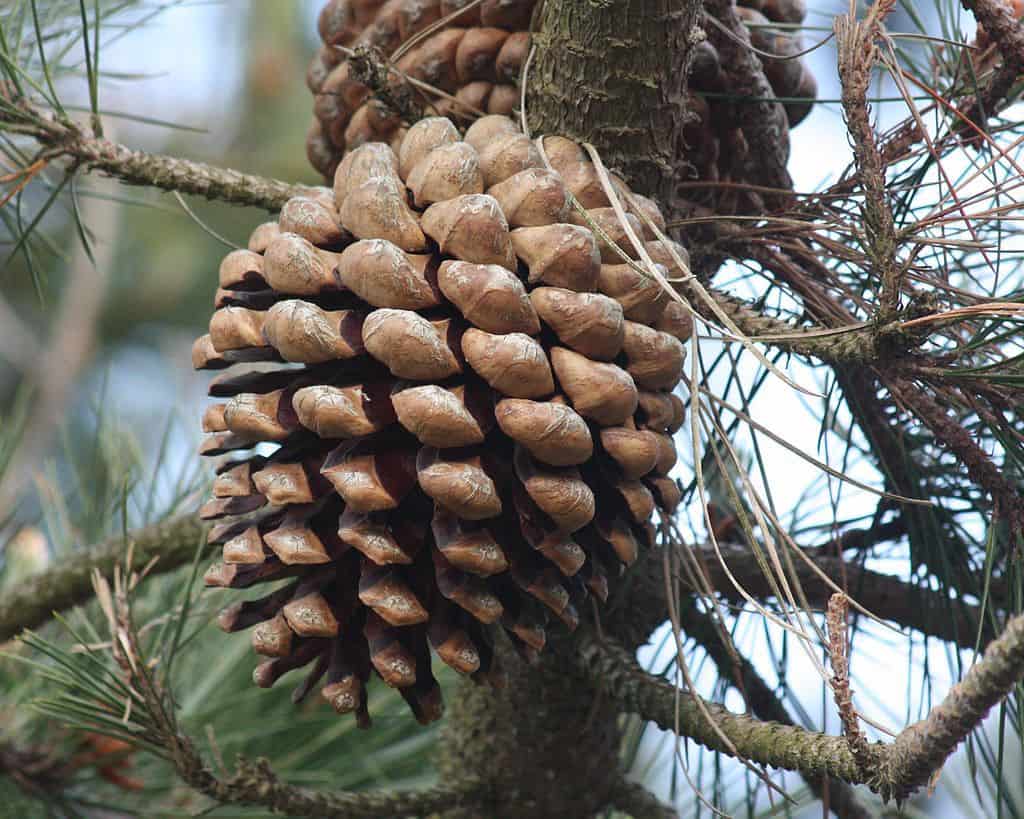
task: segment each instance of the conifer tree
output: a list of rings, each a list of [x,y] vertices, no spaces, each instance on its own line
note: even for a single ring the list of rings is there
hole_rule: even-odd
[[[1022,814],[1019,687],[1024,678],[1022,273],[1018,228],[1024,21],[1008,0],[963,0],[963,8],[901,9],[891,0],[810,16],[801,0],[326,0],[318,16],[319,45],[305,73],[312,122],[302,147],[311,170],[281,179],[251,150],[242,170],[119,143],[103,103],[105,49],[152,17],[143,4],[20,0],[0,16],[0,199],[12,288],[0,304],[11,387],[0,432],[0,639],[6,643],[0,782],[16,815],[240,810],[244,815],[509,817],[664,816],[811,810],[846,817],[874,816],[960,782],[983,815]],[[105,407],[85,421],[70,410],[86,353],[105,321],[99,284],[113,270],[82,197],[111,202],[139,189],[162,191],[230,250],[198,276],[210,314],[190,360],[208,393],[200,455],[170,489],[167,441],[150,475]],[[841,111],[853,164],[812,192],[794,187],[791,129],[813,128],[812,105]],[[638,773],[655,728],[666,733],[672,789]],[[61,293],[42,349],[16,306]],[[831,43],[840,97],[824,101],[806,55]],[[306,21],[284,3],[249,34],[263,45]],[[285,84],[290,106],[303,85],[303,69],[285,58],[251,81]],[[957,685],[931,690],[929,645],[946,646]],[[150,317],[129,284],[115,325],[132,330]],[[225,240],[196,213],[231,213],[244,248]],[[778,406],[798,404],[820,425],[813,446]],[[292,115],[256,101],[246,110],[255,128]],[[815,676],[828,708],[815,719],[800,675]],[[63,416],[68,433],[50,474],[38,477]],[[879,128],[879,98],[895,99],[901,121]],[[968,773],[938,775],[962,746]],[[921,709],[893,715],[897,689]],[[68,88],[85,89],[85,111],[67,103]],[[81,249],[64,254],[61,230]]]

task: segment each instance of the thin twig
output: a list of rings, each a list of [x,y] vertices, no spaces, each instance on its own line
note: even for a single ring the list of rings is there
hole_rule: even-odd
[[[830,682],[841,722],[852,752],[862,766],[867,767],[870,763],[870,754],[866,737],[859,725],[859,718],[854,704],[849,671],[847,628],[847,621],[849,610],[849,599],[841,592],[832,595],[829,599],[826,620],[829,640],[828,653],[833,672]]]
[[[837,17],[834,22],[839,75],[842,87],[842,104],[860,183],[864,190],[862,209],[863,227],[866,251],[876,274],[881,280],[879,316],[890,320],[899,307],[900,289],[899,267],[896,261],[897,243],[893,217],[886,190],[885,167],[876,140],[867,99],[874,64],[877,59],[876,41],[882,34],[882,22],[894,5],[895,0],[881,0],[870,6],[864,21],[856,21],[853,10],[849,15]]]

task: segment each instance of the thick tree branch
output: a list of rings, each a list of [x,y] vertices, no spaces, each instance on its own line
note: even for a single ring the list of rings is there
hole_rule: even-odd
[[[990,623],[984,621],[979,608],[930,589],[911,585],[897,577],[876,572],[837,557],[807,550],[814,564],[838,585],[843,586],[851,597],[878,617],[965,648],[974,648],[981,624],[982,645],[995,636]],[[769,599],[773,593],[760,565],[746,546],[722,545],[721,550],[730,572],[749,594],[759,600]],[[723,566],[711,546],[705,546],[697,552],[713,588],[728,601],[742,606],[746,601],[729,579]],[[794,560],[795,573],[810,604],[824,607],[834,590],[803,560]]]
[[[1024,614],[1011,620],[1001,636],[988,647],[982,660],[972,667],[961,682],[953,687],[942,703],[932,709],[925,719],[906,728],[888,748],[884,761],[882,796],[902,799],[927,782],[959,744],[986,716],[990,708],[999,702],[1024,676]]]
[[[681,603],[680,619],[687,634],[702,646],[717,668],[721,679],[729,682],[740,691],[752,713],[758,718],[786,725],[795,725],[784,705],[748,660],[729,649],[710,616],[698,610],[692,598]],[[846,783],[827,777],[804,777],[812,793],[842,819],[869,819],[871,814],[857,799],[850,787]]]
[[[675,686],[646,673],[623,648],[584,629],[576,638],[575,671],[628,709],[672,732],[678,720],[682,733],[710,749],[742,757],[756,764],[799,772],[809,777],[832,776],[854,784],[866,784],[885,798],[904,799],[925,784],[946,759],[996,704],[1024,677],[1024,614],[1013,618],[999,638],[991,643],[985,655],[923,720],[903,730],[891,744],[872,743],[857,761],[844,737],[834,737],[799,728],[738,715],[712,702],[697,703],[697,695],[687,692],[677,699]],[[723,735],[733,745],[735,755],[723,739]],[[716,725],[710,724],[704,713],[708,713]]]
[[[684,693],[678,700],[680,733],[710,749],[733,755],[723,738],[727,738],[738,754],[756,764],[800,772],[810,777],[833,776],[852,783],[865,782],[867,774],[854,759],[844,738],[831,736],[734,713],[709,700],[698,704],[695,695]],[[673,685],[644,671],[627,651],[607,639],[602,639],[589,630],[579,629],[574,672],[602,687],[606,694],[619,702],[623,708],[653,722],[664,730],[674,731],[676,720],[676,690]],[[704,716],[705,709],[714,721],[714,726]]]
[[[170,571],[192,560],[200,543],[205,537],[205,526],[193,515],[187,513],[130,533],[124,537],[116,537],[88,549],[72,552],[62,557],[53,565],[44,571],[28,578],[0,601],[0,642],[10,639],[26,628],[34,628],[50,619],[54,612],[64,611],[93,597],[92,574],[95,569],[106,576],[123,559],[129,544],[134,544],[134,564],[141,567],[157,557],[153,572]]]
[[[996,636],[990,620],[983,618],[980,608],[930,589],[911,585],[894,576],[872,571],[829,553],[832,548],[804,550],[815,565],[859,603],[880,618],[965,648],[973,648],[980,632],[983,646]],[[656,553],[644,556],[621,581],[621,587],[602,614],[603,621],[625,642],[640,643],[667,619],[662,562]],[[751,596],[759,600],[769,600],[775,593],[763,574],[760,564],[747,546],[723,543],[720,549],[729,571]],[[746,600],[729,579],[712,546],[705,544],[693,548],[714,590],[731,604],[746,605]],[[810,604],[824,607],[834,590],[802,560],[794,559],[795,573]],[[990,606],[997,610],[1005,607],[1006,599],[997,579],[990,594]],[[678,580],[683,591],[696,592],[684,576]]]
[[[433,815],[438,811],[464,806],[478,806],[488,798],[488,788],[477,782],[455,782],[412,791],[358,792],[340,792],[318,791],[281,782],[266,759],[237,761],[235,772],[227,779],[218,779],[202,761],[189,739],[180,737],[188,745],[179,745],[175,755],[175,766],[184,781],[198,791],[222,804],[257,805],[285,815],[303,817],[329,817],[333,819],[377,819],[381,817],[424,817]]]

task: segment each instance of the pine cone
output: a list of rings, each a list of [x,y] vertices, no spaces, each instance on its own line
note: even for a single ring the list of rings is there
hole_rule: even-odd
[[[585,226],[600,223],[618,250],[635,259],[633,245],[617,238],[595,170],[574,142],[552,136],[544,145],[555,170],[545,167],[538,149],[507,117],[487,116],[468,129],[463,140],[450,120],[430,117],[411,127],[397,149],[371,142],[349,153],[337,168],[333,189],[288,201],[276,222],[258,226],[246,248],[224,257],[210,332],[194,344],[194,366],[214,370],[255,361],[257,366],[214,379],[209,394],[222,400],[204,413],[204,455],[224,456],[202,517],[216,521],[208,539],[223,548],[223,560],[205,574],[207,586],[237,588],[286,579],[291,582],[261,598],[231,605],[219,617],[226,632],[251,628],[254,651],[266,657],[253,676],[264,687],[295,668],[313,666],[294,694],[298,701],[323,679],[322,694],[338,711],[368,723],[366,685],[372,670],[402,693],[421,722],[437,718],[443,709],[428,646],[448,665],[477,679],[494,679],[493,630],[503,628],[526,659],[543,649],[550,614],[572,629],[589,594],[604,601],[609,580],[653,544],[656,516],[667,517],[679,501],[680,489],[666,476],[676,462],[671,434],[683,421],[683,404],[671,391],[680,379],[690,324],[686,310]],[[658,264],[672,265],[670,249],[646,230],[643,217],[662,222],[655,204],[634,196],[631,223]],[[575,220],[568,193],[585,203],[587,219]]]
[[[801,24],[807,11],[803,0],[764,0],[763,3],[745,3],[737,6],[736,11],[741,21],[748,27],[751,45],[760,51],[768,54],[779,55],[780,59],[772,59],[759,53],[766,77],[776,96],[783,99],[790,127],[798,125],[809,113],[817,93],[817,80],[802,59],[793,57],[804,50],[805,44],[798,32],[770,28],[772,23]]]
[[[314,96],[314,116],[307,140],[307,154],[313,166],[330,179],[344,153],[370,141],[387,142],[397,150],[406,129],[399,112],[390,109],[353,75],[353,68],[335,46],[374,47],[387,57],[413,36],[467,4],[465,0],[330,0],[320,13],[319,30],[324,44],[310,65],[306,80]],[[486,0],[422,40],[397,61],[398,69],[453,96],[428,100],[430,112],[467,124],[481,114],[509,114],[520,104],[519,75],[529,49],[529,22],[536,0]],[[690,81],[690,108],[698,118],[686,128],[687,158],[703,181],[717,180],[720,175],[718,163],[722,137],[716,108],[723,104],[716,95],[729,94],[716,49],[706,40],[695,48]],[[804,0],[742,0],[736,12],[750,26],[751,42],[762,51],[788,57],[803,48],[799,35],[766,28],[772,23],[801,23],[806,12]],[[783,99],[791,128],[806,118],[817,92],[816,79],[801,59],[777,60],[762,58],[767,78],[777,96]],[[393,74],[389,84],[396,88],[402,81]]]
[[[397,149],[405,129],[400,117],[371,98],[371,90],[355,78],[350,64],[335,46],[370,47],[389,57],[396,49],[424,29],[468,4],[465,0],[389,0],[383,3],[372,0],[330,0],[320,14],[319,29],[323,44],[307,71],[307,83],[315,96],[314,119],[306,142],[310,162],[328,178],[345,152],[371,141],[387,142]],[[433,113],[466,122],[482,114],[509,114],[519,102],[518,77],[529,47],[528,27],[536,0],[485,0],[423,39],[396,62],[400,72],[450,94],[454,99],[429,99]],[[400,76],[391,75],[391,86],[403,84]]]

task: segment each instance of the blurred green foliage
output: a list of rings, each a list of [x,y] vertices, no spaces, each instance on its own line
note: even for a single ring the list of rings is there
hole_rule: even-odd
[[[75,192],[87,236],[108,279],[91,359],[76,379],[60,430],[53,430],[43,459],[18,507],[0,517],[0,592],[73,549],[163,516],[181,504],[195,503],[200,477],[194,452],[201,407],[196,399],[207,379],[188,370],[188,345],[208,321],[220,260],[227,248],[211,231],[240,246],[268,213],[190,198],[183,207],[174,196],[86,177]],[[245,635],[224,636],[212,621],[224,600],[192,580],[199,600],[185,622],[187,649],[178,656],[172,678],[183,729],[196,738],[207,760],[267,756],[284,779],[302,785],[346,789],[417,786],[433,780],[431,753],[438,731],[417,726],[398,694],[379,684],[370,688],[374,730],[359,732],[352,719],[339,717],[314,693],[298,707],[289,698],[301,671],[284,678],[271,692],[255,688],[250,677],[256,662]],[[215,10],[230,24],[211,61],[217,69],[207,81],[237,87],[228,104],[201,107],[206,132],[150,125],[122,117],[104,117],[108,136],[142,148],[296,182],[322,183],[306,161],[304,143],[312,99],[304,83],[305,65],[316,47],[312,5],[274,0],[231,1]],[[65,710],[59,718],[37,707],[63,690],[24,659],[55,665],[12,642],[0,657],[0,816],[181,816],[207,811],[209,802],[178,782],[169,763],[143,751],[97,758],[96,737]],[[18,233],[33,219],[60,178],[51,173],[40,186],[12,202],[0,227],[0,253],[11,258],[0,274],[0,296],[42,343],[56,333],[57,306],[81,246],[73,205],[62,197],[44,216],[27,252],[16,248]],[[185,2],[102,3],[100,71],[100,110],[109,84],[121,100],[143,99],[153,78],[104,74],[104,56],[121,40],[120,62],[133,32],[145,33],[127,53],[140,76],[150,71],[144,46],[153,29],[178,33],[182,58],[189,59],[188,23],[164,27],[160,11],[209,20],[213,12]],[[0,356],[0,475],[25,423],[31,423],[35,389],[47,373],[19,369]],[[145,580],[138,600],[137,621],[155,629],[172,616],[191,569]],[[4,767],[4,749],[53,755],[55,785],[28,796]],[[95,603],[70,614],[69,626],[102,644],[105,624]],[[83,71],[73,68],[56,79],[61,98],[88,101]],[[64,20],[69,29],[76,25],[78,2],[37,3],[43,22]],[[17,24],[30,25],[31,3],[19,1],[0,10],[0,22],[9,34]],[[39,635],[64,653],[78,642],[60,623],[50,623]],[[213,810],[213,816],[264,815],[232,807]],[[104,232],[89,233],[98,212]],[[110,763],[127,778],[112,782]],[[177,122],[180,113],[170,110],[160,118]],[[9,159],[16,147],[4,135]],[[47,39],[51,55],[59,39]]]

